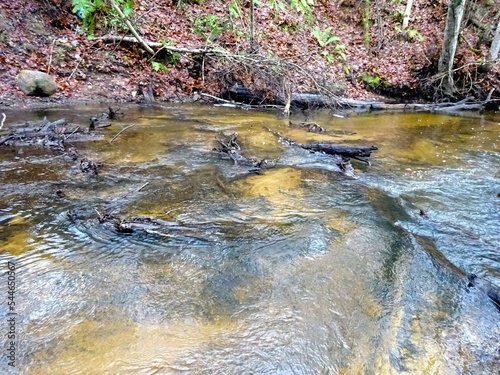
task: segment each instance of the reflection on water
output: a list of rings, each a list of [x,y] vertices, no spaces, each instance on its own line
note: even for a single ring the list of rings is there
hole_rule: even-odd
[[[360,115],[340,120],[323,111],[313,119],[328,130],[324,135],[293,128],[272,113],[203,106],[173,105],[156,107],[125,107],[127,117],[104,130],[104,140],[74,146],[83,154],[105,165],[96,178],[83,176],[70,159],[48,150],[32,148],[0,149],[0,260],[5,278],[7,260],[17,265],[18,373],[31,374],[495,374],[500,356],[499,312],[485,294],[466,285],[465,273],[474,273],[500,287],[498,168],[499,117],[460,118],[420,113],[393,115]],[[370,167],[354,162],[356,179],[333,171],[326,157],[296,150],[280,142],[267,128],[297,141],[332,140],[340,143],[378,146]],[[152,216],[191,228],[190,232],[176,231],[169,238],[152,233],[121,235],[97,222],[95,210],[122,216]],[[256,174],[211,152],[218,131],[238,132],[245,155],[279,160],[278,167]],[[12,122],[66,117],[80,126],[105,108],[88,107],[75,110],[48,110],[29,113],[6,113]],[[132,123],[137,124],[109,143],[119,130]],[[8,371],[5,351],[1,352],[2,367]],[[0,309],[5,317],[8,308],[2,302]],[[6,282],[1,282],[0,290],[5,297]],[[68,220],[68,211],[77,219]]]

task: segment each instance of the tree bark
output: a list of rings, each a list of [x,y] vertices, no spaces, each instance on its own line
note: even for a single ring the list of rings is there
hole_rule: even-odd
[[[484,65],[483,65],[482,69],[487,72],[491,70],[492,69],[495,62],[498,58],[498,57],[500,50],[500,21],[499,21],[489,52],[486,60]]]
[[[252,51],[253,51],[255,43],[255,29],[254,10],[254,0],[251,0],[250,3],[250,47]]]
[[[411,10],[413,2],[413,0],[408,0],[404,16],[402,24],[402,29],[403,35],[406,35],[409,22],[409,18],[411,14]]]
[[[446,25],[444,35],[443,47],[438,64],[438,72],[446,74],[443,82],[444,88],[447,94],[453,94],[455,90],[452,71],[455,54],[457,46],[461,22],[462,20],[467,0],[450,0],[448,8]]]

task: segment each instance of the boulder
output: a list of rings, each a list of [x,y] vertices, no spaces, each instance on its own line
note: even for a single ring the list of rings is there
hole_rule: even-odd
[[[57,85],[54,79],[49,75],[45,73],[39,71],[29,70],[21,70],[17,77],[17,85],[26,95],[37,96],[50,96],[54,94],[57,90]]]

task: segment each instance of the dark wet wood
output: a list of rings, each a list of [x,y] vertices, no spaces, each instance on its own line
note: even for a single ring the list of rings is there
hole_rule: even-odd
[[[300,147],[317,152],[322,152],[328,154],[335,155],[339,155],[351,158],[362,157],[369,157],[373,151],[378,150],[378,148],[374,146],[365,147],[357,146],[352,146],[342,145],[336,144],[332,142],[317,142],[319,143],[307,144],[298,144]]]
[[[83,129],[79,127],[71,127],[66,119],[62,119],[51,122],[45,118],[38,126],[30,126],[14,128],[9,134],[0,137],[0,145],[9,146],[26,146],[31,145],[63,149],[65,141],[76,142],[95,140],[102,138],[102,134],[96,132]]]
[[[214,150],[225,155],[231,159],[235,165],[241,165],[249,167],[250,170],[256,170],[272,168],[276,165],[277,160],[260,159],[252,157],[246,157],[240,154],[241,147],[237,141],[238,134],[236,133],[226,134],[220,133],[216,139],[219,145],[219,147],[214,148]]]

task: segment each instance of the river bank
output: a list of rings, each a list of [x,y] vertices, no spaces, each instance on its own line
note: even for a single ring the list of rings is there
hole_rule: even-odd
[[[1,5],[0,18],[0,107],[30,107],[81,102],[139,102],[153,98],[161,102],[183,102],[196,101],[202,93],[235,101],[242,96],[247,102],[273,104],[280,95],[284,97],[290,92],[330,94],[342,98],[393,103],[428,103],[442,100],[435,69],[439,56],[447,10],[446,3],[439,1],[416,1],[409,20],[413,38],[404,38],[398,29],[404,6],[394,1],[377,2],[366,12],[353,1],[329,2],[319,1],[305,8],[296,8],[285,2],[265,2],[255,8],[253,34],[250,34],[248,3],[235,1],[228,3],[213,1],[136,1],[128,18],[148,45],[157,46],[152,56],[141,43],[121,38],[131,33],[114,11],[104,6],[92,15],[95,24],[90,31],[87,18],[82,19],[73,14],[70,0],[18,0]],[[458,84],[468,87],[445,101],[459,101],[469,96],[479,101],[488,98],[498,104],[499,65],[487,73],[475,74],[479,63],[486,54],[491,35],[480,38],[477,30],[482,28],[469,21],[463,30],[456,57]],[[51,74],[56,80],[59,91],[49,99],[32,99],[23,94],[16,85],[16,76],[21,69],[39,70]],[[493,23],[491,4],[479,2],[469,11],[471,21],[480,13],[484,24]],[[282,4],[277,9],[270,4]]]

